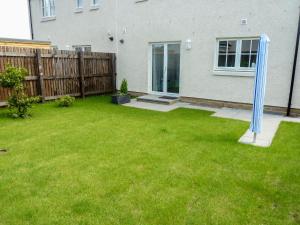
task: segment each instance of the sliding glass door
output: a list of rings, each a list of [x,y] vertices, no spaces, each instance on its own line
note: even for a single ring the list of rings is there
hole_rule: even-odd
[[[160,43],[152,45],[152,91],[155,92],[165,94],[179,94],[179,88],[180,66],[180,44],[176,43]]]

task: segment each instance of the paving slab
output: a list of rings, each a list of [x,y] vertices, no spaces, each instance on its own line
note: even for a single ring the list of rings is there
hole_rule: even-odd
[[[180,102],[170,105],[165,105],[153,103],[141,102],[134,99],[131,103],[125,104],[125,106],[138,108],[157,111],[164,112],[168,112],[178,108],[186,108],[202,110],[210,111],[215,112],[212,116],[221,118],[234,119],[249,122],[251,121],[252,113],[250,110],[244,110],[228,108],[215,108],[197,105],[188,103]],[[271,146],[273,140],[280,125],[281,121],[295,122],[300,123],[300,118],[293,118],[270,114],[264,114],[263,123],[263,128],[262,133],[258,134],[256,138],[256,142],[254,144],[253,140],[254,134],[248,129],[243,136],[239,140],[240,143],[246,144],[250,144],[256,146],[263,147],[267,147]]]
[[[168,112],[178,108],[179,106],[175,104],[169,105],[160,104],[152,103],[137,101],[136,99],[132,99],[130,103],[124,104],[124,106],[137,108],[150,110],[164,112]]]
[[[300,118],[298,117],[284,117],[282,121],[291,122],[300,123]]]
[[[264,147],[270,147],[275,136],[283,117],[270,115],[266,114],[268,115],[264,115],[263,122],[263,128],[261,133],[257,135],[256,141],[254,143],[254,134],[249,130],[247,130],[245,134],[239,139],[239,142],[245,144],[250,144],[255,146]]]
[[[234,119],[245,121],[251,121],[251,117],[252,117],[251,111],[247,110],[236,109],[228,108],[222,108],[218,110],[217,110],[215,114],[214,114],[211,116],[223,118]]]

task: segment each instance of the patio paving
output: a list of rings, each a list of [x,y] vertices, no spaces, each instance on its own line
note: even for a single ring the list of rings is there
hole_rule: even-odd
[[[252,112],[249,110],[244,110],[228,108],[216,108],[197,105],[188,103],[180,102],[175,103],[171,105],[167,105],[136,101],[138,100],[134,99],[129,103],[124,105],[124,106],[137,108],[157,111],[164,112],[168,112],[174,110],[178,108],[186,108],[202,110],[216,112],[211,116],[216,117],[223,118],[240,120],[250,122],[251,120]],[[253,133],[248,129],[243,136],[239,140],[239,142],[245,144],[249,144],[261,147],[269,147],[272,143],[272,141],[278,129],[281,122],[283,121],[300,123],[300,118],[294,118],[286,117],[279,115],[269,114],[265,113],[263,121],[263,128],[262,133],[257,135],[256,143],[253,142]]]

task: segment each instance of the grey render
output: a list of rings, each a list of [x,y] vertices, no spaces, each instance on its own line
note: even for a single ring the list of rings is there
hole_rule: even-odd
[[[93,51],[113,52],[117,53],[117,62],[118,84],[125,77],[128,81],[130,91],[147,93],[149,89],[148,69],[149,65],[149,43],[157,42],[176,41],[181,42],[180,96],[245,103],[251,103],[253,95],[253,76],[239,76],[226,73],[217,75],[214,70],[214,64],[217,38],[238,37],[256,37],[263,33],[267,34],[271,40],[269,51],[268,76],[266,94],[266,105],[282,107],[287,107],[294,55],[300,2],[296,0],[250,0],[246,1],[228,0],[153,0],[139,2],[135,0],[100,0],[99,8],[95,9],[90,8],[91,0],[84,0],[84,8],[79,13],[75,8],[75,0],[56,0],[56,16],[47,22],[42,19],[41,4],[40,0],[31,0],[31,6],[34,37],[41,40],[49,40],[61,49],[67,49],[73,45],[92,45]],[[292,107],[300,109],[300,69],[296,73],[295,89]],[[187,51],[184,44],[187,39],[192,39],[192,49]],[[241,25],[241,20],[247,17],[248,25]],[[110,33],[114,38],[113,42],[107,38]],[[124,44],[119,43],[119,39],[124,39]],[[298,68],[300,68],[300,59],[298,59]]]

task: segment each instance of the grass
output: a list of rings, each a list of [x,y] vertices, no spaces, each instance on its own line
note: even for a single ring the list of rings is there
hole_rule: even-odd
[[[220,225],[281,225],[300,224],[300,124],[282,123],[272,146],[266,149],[243,145],[236,142],[249,126],[246,122],[210,117],[210,112],[187,109],[179,109],[166,113],[135,109],[109,104],[109,97],[92,97],[85,100],[77,100],[72,108],[57,108],[53,102],[37,106],[32,110],[34,117],[25,120],[7,118],[5,109],[0,110],[0,147],[9,149],[8,153],[0,155],[0,225],[13,225],[72,225],[120,224],[167,225],[171,224]]]

